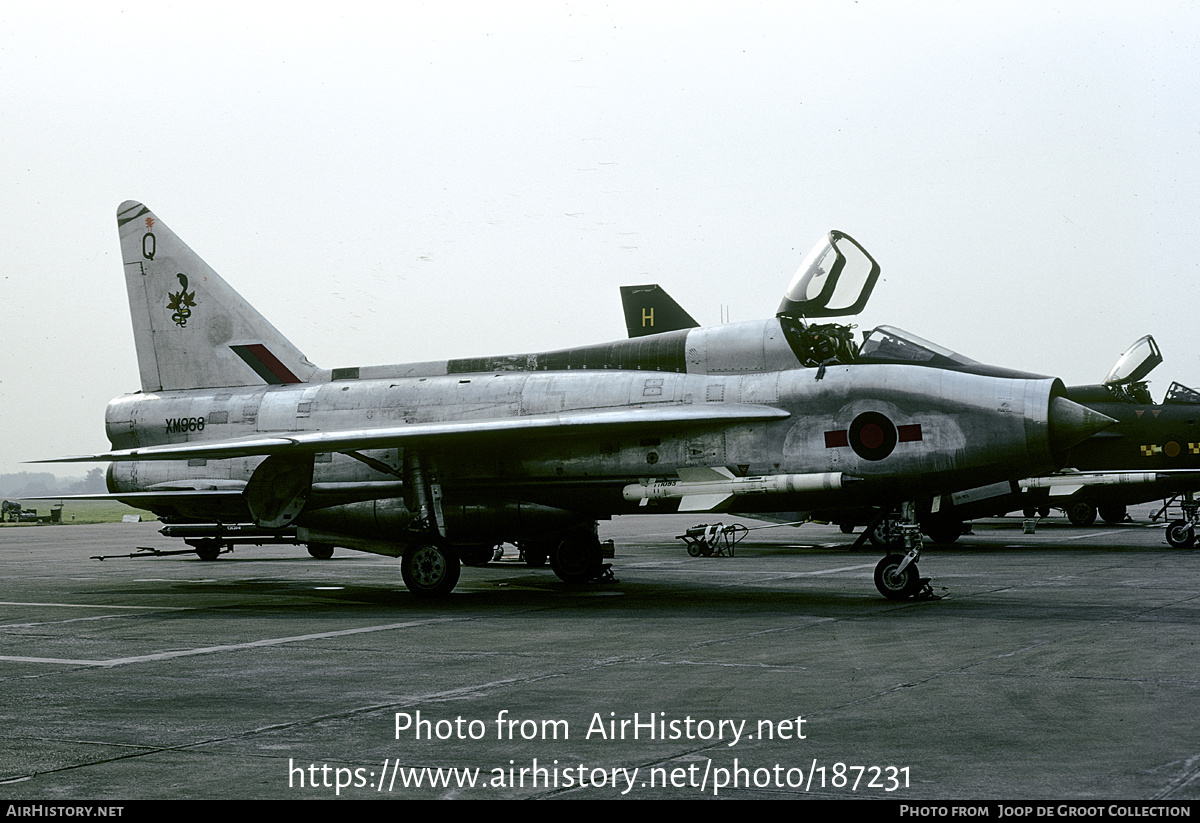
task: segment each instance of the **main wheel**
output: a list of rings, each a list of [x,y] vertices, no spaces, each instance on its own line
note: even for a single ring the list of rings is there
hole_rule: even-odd
[[[955,519],[936,519],[928,522],[924,528],[925,533],[929,536],[933,543],[940,544],[948,544],[953,543],[963,534],[963,522]]]
[[[318,543],[313,542],[306,545],[308,553],[314,558],[324,560],[332,558],[335,548],[332,544]]]
[[[1179,548],[1187,548],[1192,546],[1195,540],[1194,531],[1190,523],[1183,520],[1171,521],[1166,530],[1166,537],[1167,541],[1172,547]]]
[[[869,539],[874,545],[884,548],[900,548],[903,544],[903,538],[898,528],[898,522],[890,518],[885,518],[879,522],[870,534]]]
[[[459,546],[459,555],[462,563],[471,567],[485,566],[494,559],[495,554],[494,547],[486,544],[473,544],[475,545]]]
[[[596,577],[600,574],[603,564],[603,555],[598,541],[592,535],[569,534],[559,542],[551,553],[549,559],[553,572],[565,583],[583,583]]]
[[[879,592],[888,599],[895,600],[902,600],[910,598],[918,593],[921,586],[919,573],[916,563],[910,563],[901,573],[897,571],[905,555],[891,554],[884,557],[876,567],[874,573],[874,581]]]
[[[453,590],[459,579],[461,568],[458,555],[442,544],[431,542],[417,545],[405,552],[401,564],[402,577],[406,586],[413,595],[420,597],[435,597],[447,595]]]
[[[1097,513],[1095,506],[1086,501],[1079,501],[1070,504],[1066,511],[1068,519],[1074,526],[1090,526],[1096,521]]]
[[[1125,504],[1116,503],[1114,504],[1103,504],[1098,507],[1098,512],[1101,519],[1110,524],[1117,524],[1124,521],[1127,513],[1127,509]]]

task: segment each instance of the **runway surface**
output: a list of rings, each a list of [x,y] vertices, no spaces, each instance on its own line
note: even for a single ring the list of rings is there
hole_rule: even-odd
[[[1170,549],[1159,529],[1140,523],[1078,529],[1051,517],[1023,535],[1019,518],[979,522],[956,546],[925,549],[919,565],[943,600],[895,603],[878,596],[871,578],[879,551],[847,552],[851,538],[821,525],[753,531],[731,557],[689,557],[675,536],[705,516],[630,517],[603,524],[601,536],[616,542],[615,583],[566,586],[550,572],[508,560],[464,570],[457,590],[446,601],[417,601],[401,585],[398,560],[339,550],[331,561],[314,560],[298,547],[241,548],[211,563],[191,555],[97,561],[93,554],[127,554],[139,546],[180,548],[150,524],[0,527],[0,798],[28,800],[182,798],[781,798],[1148,800],[1181,801],[1200,799],[1200,742],[1194,710],[1200,702],[1200,551]]]

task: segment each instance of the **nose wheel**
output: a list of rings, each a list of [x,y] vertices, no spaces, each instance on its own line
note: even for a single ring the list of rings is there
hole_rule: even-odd
[[[906,562],[907,555],[889,554],[883,558],[875,568],[874,579],[878,591],[885,597],[891,600],[903,600],[915,597],[929,581],[920,577],[916,562]]]
[[[1179,548],[1189,548],[1195,543],[1195,536],[1194,529],[1191,523],[1185,520],[1178,520],[1170,523],[1166,530],[1166,537],[1167,541],[1172,547]]]
[[[929,578],[920,577],[917,563],[922,543],[921,528],[917,523],[914,504],[906,503],[900,507],[899,514],[889,525],[895,540],[887,545],[901,547],[907,550],[904,554],[889,553],[878,563],[874,571],[874,581],[878,591],[889,600],[905,600],[914,598],[929,599],[940,599],[933,592]],[[957,528],[961,533],[961,525]]]

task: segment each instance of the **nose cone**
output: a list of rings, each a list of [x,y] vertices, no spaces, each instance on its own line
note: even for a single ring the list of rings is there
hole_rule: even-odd
[[[1088,407],[1059,396],[1051,399],[1049,410],[1049,441],[1053,452],[1061,452],[1118,422],[1112,418]]]

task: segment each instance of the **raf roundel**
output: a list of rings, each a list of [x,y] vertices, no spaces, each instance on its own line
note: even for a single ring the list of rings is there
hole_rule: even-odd
[[[877,412],[864,412],[856,417],[852,422],[849,429],[849,443],[854,452],[864,459],[873,461],[882,460],[892,453],[898,440],[897,430],[894,424],[885,416]]]

